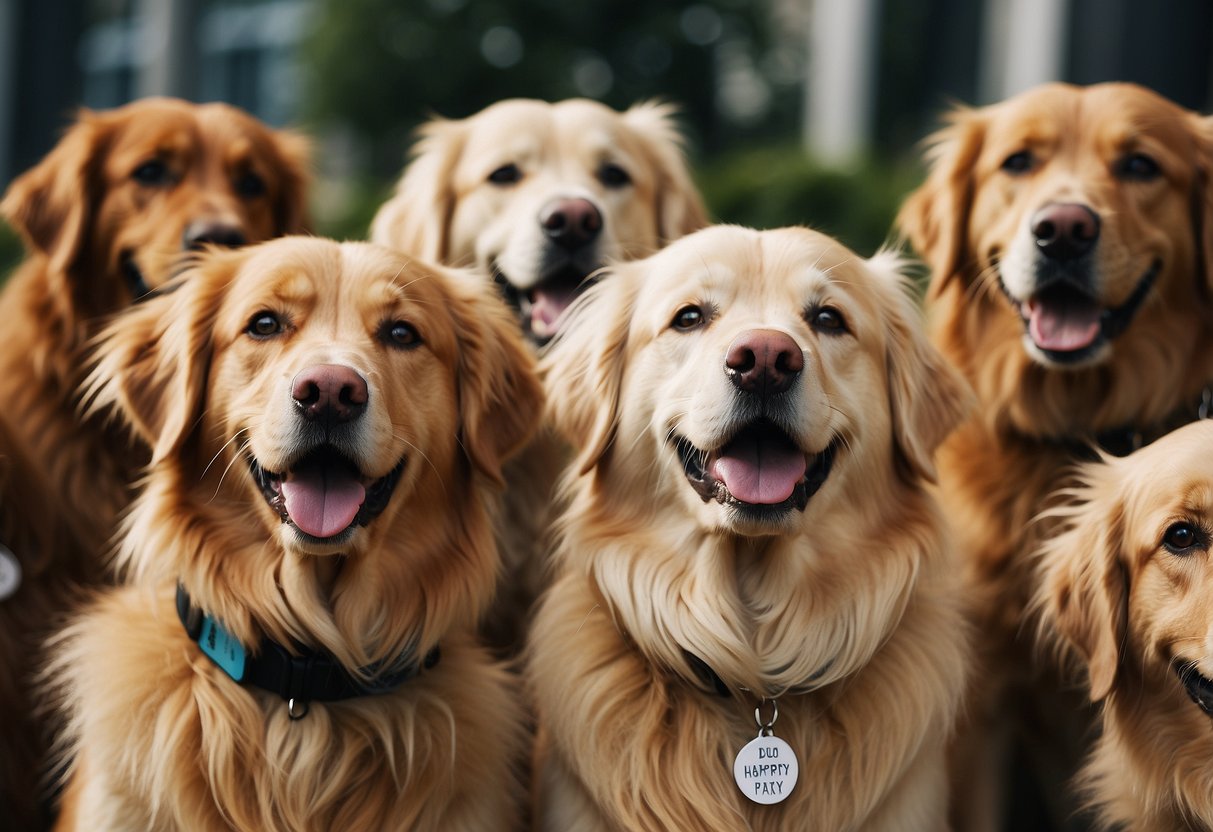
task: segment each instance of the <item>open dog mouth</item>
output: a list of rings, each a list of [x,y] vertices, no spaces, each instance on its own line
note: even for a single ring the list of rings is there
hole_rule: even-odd
[[[746,510],[777,514],[793,510],[803,511],[811,498],[823,485],[831,470],[839,444],[836,438],[820,453],[809,453],[800,448],[785,431],[769,420],[759,420],[744,427],[731,439],[716,450],[706,451],[698,448],[682,436],[674,435],[672,439],[689,483],[706,503],[712,500]]]
[[[331,540],[358,526],[366,526],[385,509],[403,472],[406,460],[402,459],[387,475],[373,480],[362,475],[355,463],[332,446],[323,445],[313,449],[296,461],[284,472],[273,472],[264,468],[251,456],[248,460],[251,472],[270,508],[305,535],[318,540]]]
[[[1200,674],[1195,662],[1182,661],[1172,665],[1174,670],[1184,688],[1191,699],[1205,714],[1213,716],[1213,681]]]
[[[500,286],[507,303],[515,309],[525,330],[538,344],[544,344],[554,336],[559,328],[560,320],[570,304],[596,281],[587,277],[594,269],[587,271],[568,265],[559,268],[530,289],[523,290],[516,287],[495,264],[493,274],[495,282]]]
[[[1160,270],[1160,265],[1156,260],[1139,281],[1130,297],[1117,308],[1105,308],[1085,290],[1063,280],[1055,281],[1025,301],[1015,298],[999,278],[1003,292],[1018,310],[1028,336],[1036,347],[1051,360],[1060,363],[1078,363],[1090,357],[1104,344],[1120,335],[1128,326],[1146,298]]]

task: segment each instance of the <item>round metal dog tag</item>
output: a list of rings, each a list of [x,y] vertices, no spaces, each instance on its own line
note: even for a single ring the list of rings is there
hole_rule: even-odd
[[[773,736],[760,735],[742,748],[735,759],[734,768],[735,781],[743,794],[752,801],[762,804],[774,804],[785,800],[793,790],[798,780],[798,761],[791,747],[783,740]]]
[[[14,595],[20,586],[22,576],[20,564],[13,553],[6,547],[0,544],[0,601],[6,600]]]

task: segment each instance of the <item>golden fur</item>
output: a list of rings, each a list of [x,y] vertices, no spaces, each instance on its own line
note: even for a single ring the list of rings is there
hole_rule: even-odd
[[[926,341],[895,257],[887,254],[865,261],[823,235],[802,228],[762,232],[715,226],[682,239],[647,260],[621,265],[585,294],[543,362],[552,420],[578,447],[577,463],[564,484],[569,505],[559,524],[558,577],[541,602],[531,631],[528,672],[539,714],[538,810],[543,829],[612,830],[940,829],[947,797],[944,752],[969,666],[965,630],[956,599],[942,520],[926,487],[933,474],[932,451],[968,405],[968,391]],[[673,440],[721,453],[743,418],[722,364],[731,343],[756,327],[781,333],[803,354],[804,370],[777,410],[795,447],[811,454],[837,446],[833,471],[803,512],[791,508],[758,517],[695,493]],[[753,710],[762,696],[779,698],[776,731],[800,756],[800,781],[787,801],[773,807],[749,803],[732,780],[733,757],[756,733]],[[703,661],[730,690],[722,697],[692,669],[688,653]],[[814,323],[820,313],[842,316],[845,331],[826,331]],[[701,324],[676,330],[687,309]]]
[[[518,310],[522,328],[539,340],[550,335],[556,324],[533,311],[536,290],[545,291],[555,312],[574,298],[578,284],[606,263],[647,256],[669,241],[706,225],[706,213],[686,166],[671,106],[644,102],[621,113],[591,100],[573,99],[551,104],[535,100],[513,99],[499,102],[470,117],[458,120],[435,119],[423,127],[412,159],[391,198],[374,217],[371,239],[415,255],[458,266],[473,266],[486,277],[494,275]],[[543,557],[555,481],[567,458],[567,449],[546,430],[506,468],[507,489],[498,523],[499,544],[507,566],[499,603],[485,629],[494,642],[511,648],[521,641],[522,616],[543,584]],[[544,211],[563,200],[588,200],[603,221],[600,232],[581,247],[562,246],[543,225]],[[490,177],[513,164],[518,172],[516,181],[494,182]]]
[[[154,450],[145,490],[132,506],[118,556],[131,586],[109,592],[60,639],[54,671],[70,719],[67,747],[76,759],[63,829],[510,829],[522,823],[523,715],[509,677],[470,636],[493,591],[497,562],[488,516],[489,485],[500,482],[501,461],[525,441],[538,418],[542,398],[530,355],[502,303],[465,279],[374,245],[289,237],[237,252],[211,254],[168,292],[131,309],[106,332],[93,378],[99,407],[115,407]],[[441,645],[441,661],[389,693],[332,703],[313,702],[306,718],[292,722],[279,696],[232,682],[188,640],[172,606],[177,581],[246,646],[263,634],[286,646],[294,641],[327,651],[349,670]],[[382,514],[323,537],[305,534],[285,488],[307,462],[311,442],[332,443],[366,481],[404,471]],[[338,364],[366,380],[365,413],[318,435],[300,415],[294,378]],[[287,523],[255,479],[255,470],[283,472],[275,493],[286,499]]]
[[[1084,465],[1070,494],[1073,502],[1053,515],[1060,528],[1041,549],[1039,597],[1046,640],[1066,646],[1088,670],[1091,700],[1103,703],[1101,736],[1083,771],[1082,784],[1104,827],[1135,831],[1213,829],[1213,721],[1187,695],[1179,677],[1190,662],[1205,679],[1213,676],[1213,562],[1209,561],[1213,516],[1213,422],[1188,425],[1128,457]],[[1194,531],[1192,546],[1174,546],[1188,542],[1183,527]]]
[[[4,416],[0,413],[0,545],[15,557],[22,576],[15,593],[0,601],[0,668],[0,714],[4,715],[3,739],[0,746],[0,829],[33,830],[47,827],[45,811],[51,804],[43,788],[48,728],[34,715],[38,697],[33,682],[38,670],[38,646],[60,622],[52,615],[82,576],[74,570],[86,561],[85,548],[76,529],[58,518],[51,509],[58,499],[38,469],[26,458]]]
[[[1051,670],[1034,662],[1023,610],[1033,588],[1027,554],[1049,525],[1031,523],[1064,471],[1103,430],[1138,431],[1147,441],[1196,414],[1202,388],[1213,378],[1209,331],[1210,175],[1213,170],[1213,135],[1203,119],[1140,87],[1120,83],[1078,87],[1051,83],[990,107],[956,110],[932,141],[929,176],[899,213],[900,227],[931,268],[929,315],[933,341],[975,388],[980,407],[939,450],[941,497],[964,556],[965,587],[980,628],[981,688],[974,693],[972,725],[957,753],[960,828],[994,829],[1003,803],[998,794],[1007,775],[1000,744],[1032,722],[1029,750],[1040,749],[1035,762],[1044,783],[1061,784],[1080,747],[1083,718],[1074,719],[1079,701],[1056,700]],[[1143,274],[1155,274],[1144,301],[1119,336],[1096,343],[1086,356],[1066,364],[1040,351],[1022,320],[1037,275],[1031,219],[1052,203],[1084,204],[1101,218],[1098,240],[1086,261],[1095,301],[1103,311],[1119,308],[1144,286]],[[1054,817],[1070,812],[1062,797]]]

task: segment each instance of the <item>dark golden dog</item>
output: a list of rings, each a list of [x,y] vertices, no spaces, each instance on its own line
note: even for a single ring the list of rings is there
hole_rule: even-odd
[[[1121,454],[1198,415],[1203,389],[1213,378],[1210,314],[1210,176],[1213,171],[1213,135],[1204,119],[1140,87],[1113,83],[1084,88],[1057,84],[1038,88],[992,107],[956,111],[933,142],[928,180],[907,200],[898,221],[931,268],[930,313],[934,341],[972,383],[981,404],[971,419],[942,446],[939,461],[943,500],[958,533],[970,597],[982,631],[982,661],[968,741],[958,748],[962,806],[957,819],[961,829],[995,827],[1007,770],[1003,745],[1020,733],[1044,783],[1061,784],[1077,760],[1084,723],[1072,704],[1052,698],[1057,681],[1034,661],[1023,609],[1033,590],[1028,554],[1049,525],[1032,523],[1066,468],[1097,444]],[[1053,815],[1064,819],[1072,808],[1058,795]]]
[[[511,678],[472,640],[473,627],[492,595],[498,565],[486,505],[504,458],[526,440],[539,416],[541,393],[530,354],[504,305],[483,287],[378,246],[289,237],[231,254],[212,254],[171,289],[124,314],[105,334],[93,380],[100,405],[114,407],[154,449],[146,488],[131,508],[118,556],[132,583],[101,598],[60,638],[54,674],[65,700],[74,765],[60,829],[512,829],[522,824],[525,788],[518,775],[526,736]]]

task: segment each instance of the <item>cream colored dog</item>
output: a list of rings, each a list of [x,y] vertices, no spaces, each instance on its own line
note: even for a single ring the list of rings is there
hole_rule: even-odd
[[[934,448],[963,414],[969,394],[924,337],[896,258],[883,254],[867,262],[827,237],[802,228],[762,232],[716,226],[681,239],[649,259],[620,266],[581,298],[545,360],[552,419],[578,447],[577,463],[565,486],[570,506],[560,522],[559,577],[542,602],[532,632],[529,674],[540,717],[539,808],[542,829],[641,830],[941,829],[948,795],[944,752],[970,664],[942,519],[928,491]],[[789,787],[788,781],[735,784],[734,758],[759,732],[759,718],[788,744],[799,760],[799,781],[778,806],[750,802]]]

